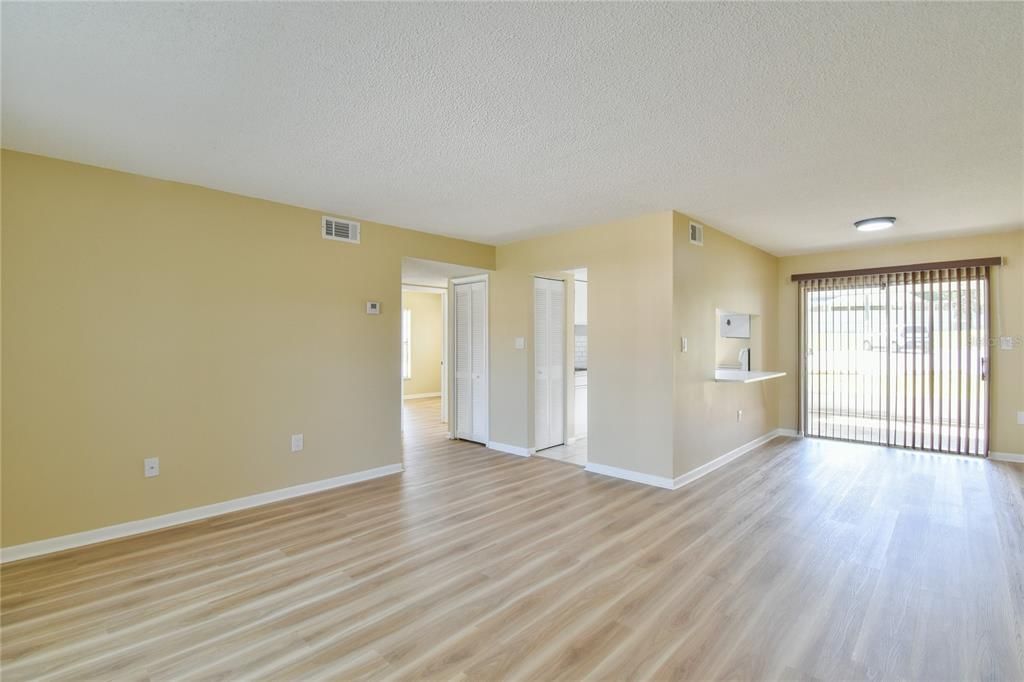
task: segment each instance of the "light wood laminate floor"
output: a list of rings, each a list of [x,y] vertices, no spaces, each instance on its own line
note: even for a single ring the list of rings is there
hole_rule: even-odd
[[[7,565],[2,569],[2,671],[5,682],[29,679],[466,679],[978,679],[1021,680],[1024,675],[1024,470],[1017,465],[810,440],[780,438],[681,490],[667,491],[600,476],[555,461],[499,454],[469,443],[445,441],[437,416],[437,400],[407,402],[405,473],[138,537]]]

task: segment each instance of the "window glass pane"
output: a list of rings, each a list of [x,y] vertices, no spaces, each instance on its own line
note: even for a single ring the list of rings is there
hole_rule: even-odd
[[[871,276],[843,277],[808,281],[803,284],[803,421],[806,435],[979,455],[987,453],[987,387],[988,317],[987,270],[973,267]]]

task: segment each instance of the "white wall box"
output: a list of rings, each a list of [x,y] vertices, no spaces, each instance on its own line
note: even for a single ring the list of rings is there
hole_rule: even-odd
[[[720,314],[720,336],[724,338],[750,338],[751,334],[751,316],[748,314]]]

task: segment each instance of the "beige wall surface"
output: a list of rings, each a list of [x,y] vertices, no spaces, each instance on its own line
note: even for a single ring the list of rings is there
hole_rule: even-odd
[[[777,258],[705,225],[703,247],[689,243],[689,217],[674,212],[674,278],[673,287],[675,360],[674,371],[674,476],[678,477],[777,428],[778,418],[775,380],[752,384],[715,382],[716,350],[728,349],[729,360],[735,361],[738,347],[749,346],[752,352],[752,368],[756,370],[777,370]],[[719,343],[718,310],[754,315],[751,340],[731,339]],[[687,337],[688,352],[680,352],[680,337]],[[743,410],[742,421],[737,421],[737,410]]]
[[[1024,427],[1016,425],[1016,412],[1024,409],[1024,231],[777,259],[708,226],[703,247],[689,245],[687,216],[664,212],[493,247],[363,221],[361,245],[330,242],[320,238],[320,212],[4,150],[2,157],[2,434],[2,546],[7,546],[156,515],[400,462],[400,396],[401,258],[407,256],[495,270],[490,276],[490,441],[524,447],[533,445],[533,277],[586,266],[589,280],[589,460],[598,463],[662,477],[677,477],[775,428],[798,428],[797,288],[788,281],[791,273],[989,256],[1007,258],[993,276],[993,334],[1015,337],[1013,351],[992,350],[992,450],[1024,454]],[[724,357],[735,354],[735,343],[716,343],[718,309],[754,314],[753,368],[786,370],[784,379],[749,385],[713,382],[717,347]],[[161,476],[143,478],[142,459],[161,457]],[[291,433],[305,434],[304,452],[289,453]],[[382,302],[382,315],[365,315],[367,300]],[[517,336],[526,337],[526,349],[514,349]],[[688,353],[679,350],[681,336],[689,338]]]
[[[2,545],[8,546],[160,514],[400,462],[400,258],[407,256],[493,269],[495,248],[364,221],[360,246],[322,240],[320,212],[4,150],[2,157],[2,395]],[[143,457],[161,459],[161,475],[143,478]],[[289,435],[304,433],[305,451],[289,453]],[[381,316],[365,315],[367,300],[382,302]]]
[[[419,292],[403,292],[403,307],[411,311],[411,377],[403,382],[403,395],[412,395],[428,393],[440,393],[441,387],[442,341],[443,337],[442,296],[438,294]]]
[[[533,445],[533,275],[588,267],[588,461],[659,476],[671,476],[672,420],[672,213],[665,212],[504,245],[497,248],[497,271],[491,275],[491,441],[524,447]],[[526,350],[515,350],[513,340],[518,336],[527,338]]]
[[[1003,266],[992,268],[991,287],[992,323],[991,334],[995,343],[1000,334],[1014,338],[1013,350],[999,350],[998,345],[991,348],[991,435],[991,451],[1024,454],[1024,426],[1016,425],[1016,412],[1024,409],[1024,275],[1024,230],[1005,232],[959,238],[915,242],[844,251],[784,257],[779,260],[778,288],[780,368],[789,374],[780,381],[780,427],[798,429],[799,399],[798,286],[789,280],[792,274],[997,256],[1005,258]]]

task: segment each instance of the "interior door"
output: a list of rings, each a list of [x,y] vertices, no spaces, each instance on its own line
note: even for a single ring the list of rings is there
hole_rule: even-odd
[[[537,277],[535,281],[534,303],[535,361],[535,448],[539,450],[564,444],[565,400],[565,285],[563,281]]]
[[[489,430],[488,345],[487,327],[488,318],[487,282],[483,280],[455,284],[455,387],[456,437],[486,444]]]

